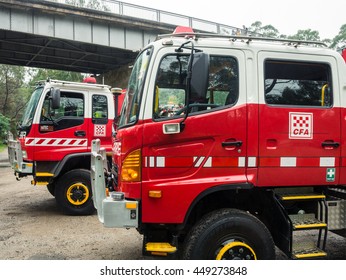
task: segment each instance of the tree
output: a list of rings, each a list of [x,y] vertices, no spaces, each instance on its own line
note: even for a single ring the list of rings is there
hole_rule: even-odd
[[[270,25],[268,25],[262,26],[262,22],[258,21],[257,21],[252,24],[251,25],[249,29],[250,33],[254,34],[254,35],[266,37],[277,38],[280,36],[279,32],[274,26]]]
[[[12,128],[14,128],[16,122],[19,120],[22,109],[24,108],[29,97],[29,89],[25,87],[25,82],[24,80],[26,71],[24,67],[7,65],[0,65],[0,113],[4,116],[10,120]]]
[[[334,37],[330,46],[330,47],[334,48],[339,46],[342,45],[346,46],[346,24],[345,24],[343,25],[342,25],[338,34]]]
[[[304,30],[298,30],[296,34],[287,37],[290,39],[304,40],[309,41],[319,41],[321,40],[319,34],[319,32],[315,30],[308,29]]]
[[[81,73],[66,71],[47,69],[31,69],[30,72],[31,80],[29,84],[33,87],[38,81],[47,80],[48,78],[56,80],[70,81],[77,82],[82,82],[83,78],[82,74]]]
[[[7,137],[7,132],[9,131],[10,127],[10,123],[9,119],[0,113],[0,144],[2,144]]]

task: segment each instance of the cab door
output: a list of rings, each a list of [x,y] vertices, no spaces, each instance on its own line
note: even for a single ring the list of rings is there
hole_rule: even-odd
[[[61,89],[60,107],[57,109],[51,109],[50,102],[50,93],[47,92],[42,108],[38,126],[34,138],[26,138],[26,145],[31,145],[35,147],[35,160],[44,162],[51,161],[59,161],[67,155],[73,153],[79,153],[86,152],[88,147],[88,123],[85,118],[85,102],[86,98],[84,92],[76,91],[70,91]]]
[[[91,143],[93,139],[100,139],[102,147],[108,152],[112,150],[112,138],[114,115],[114,110],[111,109],[115,107],[113,98],[108,94],[104,94],[100,93],[94,93],[90,94],[91,102],[91,122],[89,123],[88,142],[88,150],[91,150]]]
[[[337,84],[333,84],[332,73],[336,63],[332,58],[327,57],[317,61],[306,55],[300,55],[260,53],[258,66],[260,86],[259,135],[258,186],[289,186],[338,184],[341,136],[340,131],[340,101],[337,93]]]
[[[184,54],[171,52],[164,55],[157,65],[157,72],[153,73],[156,82],[150,85],[151,97],[146,104],[146,118],[143,130],[143,145],[142,156],[143,160],[142,187],[142,222],[158,222],[164,220],[169,223],[181,223],[184,219],[186,212],[194,199],[208,189],[215,187],[238,186],[247,182],[246,173],[246,100],[245,75],[244,54],[240,51],[229,51],[221,52],[216,55],[210,54],[208,89],[204,96],[196,96],[192,89],[190,103],[188,108],[185,103],[187,66],[190,52]],[[160,198],[156,199],[151,196],[160,192]],[[189,116],[185,119],[186,110],[189,110]]]

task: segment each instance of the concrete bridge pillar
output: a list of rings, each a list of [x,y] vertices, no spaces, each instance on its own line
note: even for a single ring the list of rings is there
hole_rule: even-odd
[[[116,69],[103,74],[97,77],[97,82],[102,84],[103,83],[112,87],[118,87],[124,89],[126,88],[128,84],[128,80],[131,73],[132,68],[129,67],[134,64],[132,64],[131,62],[131,64],[123,66],[120,67]]]

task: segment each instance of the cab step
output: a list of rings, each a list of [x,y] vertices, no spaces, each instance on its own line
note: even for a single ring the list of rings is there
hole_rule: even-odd
[[[299,245],[300,246],[295,245],[294,244],[292,253],[293,259],[310,259],[325,258],[327,255],[327,253],[323,250],[322,249],[317,247],[311,242],[306,242]]]
[[[153,255],[160,256],[166,256],[169,254],[174,254],[177,250],[177,248],[169,243],[165,242],[147,242],[145,246],[145,250]]]
[[[328,228],[328,219],[325,214],[328,210],[326,204],[326,195],[323,193],[316,193],[313,188],[309,187],[310,188],[292,188],[280,189],[275,192],[278,201],[286,213],[287,221],[290,225],[290,229],[288,230],[290,243],[290,247],[287,251],[287,254],[291,256],[292,259],[308,259],[325,258],[328,254],[324,251],[326,243]]]
[[[47,181],[38,181],[32,180],[31,183],[31,185],[42,186],[46,186],[50,183]]]
[[[53,173],[43,172],[37,172],[35,177],[34,180],[31,181],[31,185],[43,186],[47,186],[48,185],[50,180],[54,177],[54,175]]]
[[[313,193],[308,193],[302,194],[299,193],[295,194],[280,194],[279,196],[280,200],[285,201],[294,201],[311,200],[322,200],[326,198],[327,197],[323,194]]]
[[[327,253],[320,249],[316,247],[317,248],[307,250],[297,251],[293,251],[293,258],[296,259],[312,259],[323,258],[327,257]]]
[[[293,226],[293,230],[299,230],[318,229],[322,229],[327,227],[327,224],[324,222],[322,222],[316,218],[315,219],[315,214],[296,214],[294,215],[289,215],[290,218]]]

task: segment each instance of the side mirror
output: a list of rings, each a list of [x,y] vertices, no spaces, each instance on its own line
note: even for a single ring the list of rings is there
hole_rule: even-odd
[[[51,109],[56,109],[60,108],[60,89],[58,88],[51,88],[50,94],[51,100]]]
[[[193,59],[191,73],[191,91],[190,96],[196,96],[198,99],[205,98],[208,87],[209,79],[209,55],[205,53],[201,52],[197,52],[189,59]]]

